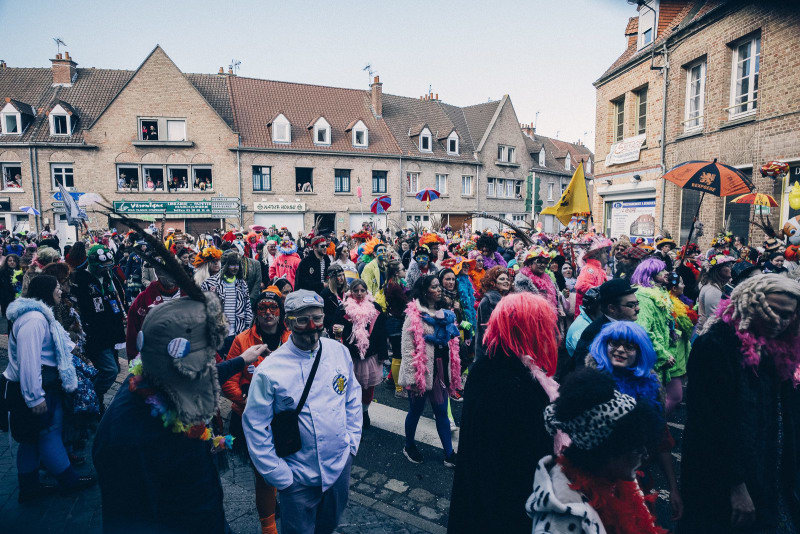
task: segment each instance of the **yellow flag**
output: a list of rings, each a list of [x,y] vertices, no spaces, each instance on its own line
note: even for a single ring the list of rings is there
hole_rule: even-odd
[[[558,203],[553,206],[543,209],[540,214],[554,215],[563,225],[567,226],[574,215],[585,214],[589,214],[591,210],[589,203],[584,174],[583,165],[581,161],[574,173],[568,186],[562,195]]]

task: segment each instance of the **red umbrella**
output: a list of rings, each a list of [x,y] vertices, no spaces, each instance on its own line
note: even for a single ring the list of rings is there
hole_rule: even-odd
[[[378,214],[386,213],[387,209],[391,206],[391,199],[388,195],[383,195],[373,200],[370,207],[370,211],[373,213]]]
[[[428,201],[438,199],[441,195],[437,190],[430,188],[426,188],[416,193],[416,198],[421,201]]]

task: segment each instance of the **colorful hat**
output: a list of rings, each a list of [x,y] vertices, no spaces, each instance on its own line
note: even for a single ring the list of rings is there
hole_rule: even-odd
[[[710,266],[717,266],[735,262],[738,260],[728,255],[722,254],[718,254],[711,257],[708,262]]]
[[[656,249],[660,249],[663,245],[669,245],[673,249],[677,247],[677,245],[673,239],[666,237],[665,237],[657,241],[656,241]]]
[[[537,258],[553,258],[556,254],[552,251],[548,250],[543,247],[539,246],[532,246],[528,251],[525,256],[524,261]]]
[[[443,244],[445,243],[444,239],[435,233],[424,233],[419,240],[419,245],[427,245],[432,243],[436,243]]]
[[[454,273],[457,277],[461,273],[462,269],[467,265],[470,269],[474,268],[476,261],[473,259],[467,259],[461,256],[456,257],[448,258],[442,261],[442,268],[450,268]]]

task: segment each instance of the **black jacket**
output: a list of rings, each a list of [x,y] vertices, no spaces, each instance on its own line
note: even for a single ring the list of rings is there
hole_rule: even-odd
[[[475,360],[477,360],[485,355],[485,348],[483,344],[483,338],[491,313],[502,298],[499,292],[493,290],[486,293],[481,300],[477,309],[476,317],[475,348]]]
[[[774,529],[778,519],[778,496],[781,491],[796,513],[798,509],[791,494],[798,495],[798,417],[800,413],[799,393],[787,382],[780,380],[769,356],[765,353],[758,368],[744,367],[740,343],[731,326],[718,321],[694,343],[688,360],[687,417],[683,438],[681,485],[685,511],[678,533],[725,533],[734,531],[731,527],[730,488],[744,482],[756,509],[757,531]],[[778,456],[779,432],[782,436],[782,458]],[[779,426],[779,400],[783,422]]]
[[[477,360],[470,371],[464,393],[464,402],[456,469],[453,485],[447,532],[455,534],[485,533],[530,534],[533,524],[525,511],[525,503],[533,488],[533,478],[537,463],[542,457],[553,453],[553,441],[544,428],[543,410],[550,403],[547,394],[516,356],[495,355]]]
[[[124,288],[112,270],[107,274],[116,289],[116,293],[108,284],[108,279],[104,282],[86,269],[82,268],[72,272],[72,281],[73,285],[72,296],[78,309],[86,336],[86,345],[87,353],[90,357],[100,351],[112,348],[117,344],[125,341],[125,328],[126,322],[123,315],[124,301]]]
[[[325,273],[330,265],[330,259],[326,254],[324,257],[324,268],[320,274],[321,262],[312,251],[310,254],[302,259],[298,265],[295,275],[295,290],[302,289],[313,291],[320,296],[325,287],[323,282]]]
[[[604,326],[612,321],[605,315],[601,315],[586,327],[581,335],[571,358],[572,370],[580,368],[584,366],[586,357],[588,354],[592,343]],[[559,376],[561,379],[565,378],[569,371],[563,373],[559,369]]]

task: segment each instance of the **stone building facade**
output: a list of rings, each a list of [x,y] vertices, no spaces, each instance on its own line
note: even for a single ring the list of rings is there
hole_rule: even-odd
[[[800,10],[787,2],[715,2],[663,0],[647,4],[656,11],[654,18],[645,6],[627,25],[628,48],[597,82],[597,151],[596,186],[593,202],[595,211],[604,215],[602,226],[615,237],[640,216],[652,216],[654,233],[665,231],[685,241],[699,205],[700,193],[684,191],[660,178],[664,170],[688,160],[715,160],[735,167],[753,179],[757,191],[772,194],[781,205],[768,214],[774,227],[800,212],[790,208],[788,201],[789,186],[800,178],[800,90],[793,81],[800,72]],[[726,228],[760,246],[764,233],[749,224],[754,212],[752,206],[731,204],[730,199],[705,196],[698,216],[705,232],[697,241],[704,247],[716,233]],[[760,166],[773,159],[790,163],[790,174],[778,182],[760,175]],[[645,110],[643,141],[637,148],[641,111]],[[646,89],[646,104],[639,108],[641,90]],[[662,97],[666,86],[666,107]],[[662,148],[662,130],[666,141]]]

